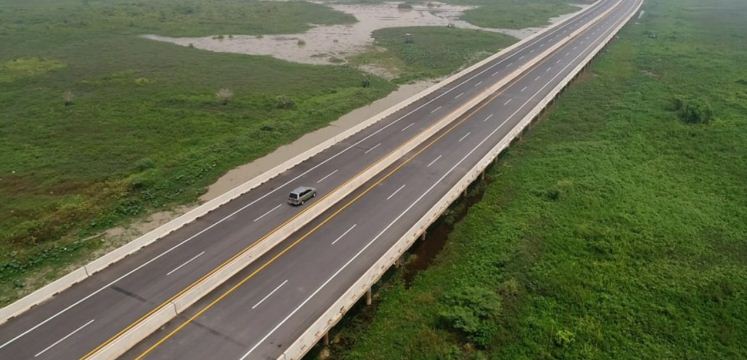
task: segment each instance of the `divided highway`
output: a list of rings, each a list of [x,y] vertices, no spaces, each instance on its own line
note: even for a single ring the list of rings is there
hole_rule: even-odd
[[[480,106],[437,135],[314,221],[177,319],[126,354],[125,358],[169,359],[178,358],[274,359],[280,357],[288,346],[295,340],[389,249],[497,143],[502,139],[596,48],[633,14],[640,4],[639,0],[621,1],[618,9],[521,76]]]
[[[459,178],[515,125],[582,57],[638,5],[638,0],[602,0],[579,15],[503,55],[247,193],[197,221],[173,233],[0,326],[0,359],[75,359],[85,355],[176,294],[300,212],[313,210],[313,202],[299,209],[285,205],[286,194],[297,185],[315,186],[321,194],[328,193],[484,90],[606,10],[618,6],[606,17],[485,102],[343,201],[269,252],[218,290],[124,356],[133,358],[145,354],[155,358],[275,358],[293,341],[443,195]]]

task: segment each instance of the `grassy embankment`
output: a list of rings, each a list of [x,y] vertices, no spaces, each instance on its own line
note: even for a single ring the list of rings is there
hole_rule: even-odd
[[[607,359],[746,359],[747,317],[747,67],[747,3],[742,1],[648,0],[640,24],[628,24],[619,37],[561,98],[548,114],[489,171],[490,182],[483,198],[458,225],[436,260],[407,287],[398,274],[380,290],[378,305],[348,322],[334,338],[333,359],[580,358]],[[709,106],[714,114],[710,121],[690,123],[707,119]],[[677,98],[688,104],[676,110]],[[682,111],[696,104],[695,112]]]

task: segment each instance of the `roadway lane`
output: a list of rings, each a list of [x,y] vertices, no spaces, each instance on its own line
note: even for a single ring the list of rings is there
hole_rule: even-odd
[[[467,75],[461,80],[443,88],[286,172],[198,220],[61,293],[51,300],[0,326],[0,358],[77,358],[107,339],[193,282],[291,217],[309,207],[295,208],[284,206],[285,196],[290,189],[301,184],[314,184],[322,194],[330,191],[464,102],[539,53],[565,33],[569,33],[612,3],[604,0],[551,32],[541,36]]]
[[[617,11],[553,54],[540,65],[516,80],[484,105],[434,137],[434,142],[421,148],[395,165],[282,244],[184,314],[128,353],[125,358],[134,358],[149,350],[148,358],[239,358],[243,356],[260,359],[276,357],[387,250],[526,114],[590,52],[616,25],[630,14],[639,2],[630,0],[623,3]]]

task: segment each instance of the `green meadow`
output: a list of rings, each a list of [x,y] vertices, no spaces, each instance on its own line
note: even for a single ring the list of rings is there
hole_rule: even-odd
[[[642,18],[632,20],[543,117],[489,169],[483,197],[455,227],[439,256],[409,283],[400,269],[378,287],[375,306],[361,310],[332,332],[332,359],[747,359],[747,190],[747,3],[738,0],[647,0]]]

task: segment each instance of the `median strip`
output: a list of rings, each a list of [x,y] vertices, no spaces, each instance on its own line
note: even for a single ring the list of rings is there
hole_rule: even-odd
[[[460,107],[447,115],[442,119],[343,184],[334,191],[315,202],[312,211],[305,211],[290,219],[274,230],[184,290],[167,301],[85,356],[85,358],[112,358],[118,356],[164,324],[249,264],[316,216],[330,207],[374,176],[428,139],[437,132],[450,124],[470,109],[474,107],[561,46],[572,37],[568,37],[538,56]],[[591,24],[586,24],[574,33],[582,31]],[[606,10],[600,17],[605,15],[611,10]]]

